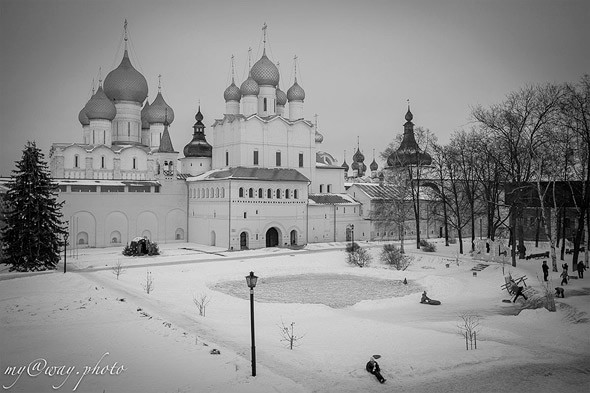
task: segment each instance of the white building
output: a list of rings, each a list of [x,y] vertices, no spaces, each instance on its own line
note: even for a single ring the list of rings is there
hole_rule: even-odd
[[[168,129],[174,120],[174,111],[166,102],[160,90],[151,105],[147,102],[148,88],[145,77],[134,68],[128,56],[125,33],[125,51],[120,65],[110,72],[78,115],[81,125],[80,143],[53,143],[50,153],[50,167],[53,178],[60,184],[60,197],[65,201],[64,217],[69,220],[70,238],[79,246],[100,247],[124,245],[136,236],[146,236],[159,243],[187,241],[236,249],[276,246],[298,246],[313,242],[343,241],[351,237],[350,224],[355,226],[355,240],[369,239],[370,227],[363,218],[361,204],[345,192],[345,166],[338,166],[332,156],[319,149],[323,139],[315,124],[305,119],[304,104],[305,92],[296,79],[285,94],[279,87],[280,72],[264,51],[262,56],[250,69],[248,78],[238,88],[234,80],[224,93],[226,113],[212,125],[208,143],[200,107],[196,117],[192,140],[183,148],[183,158],[174,150]]]

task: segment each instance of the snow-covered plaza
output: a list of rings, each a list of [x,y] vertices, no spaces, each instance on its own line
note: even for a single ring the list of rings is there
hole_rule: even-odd
[[[541,259],[519,260],[516,267],[473,260],[469,255],[456,258],[457,246],[437,243],[437,252],[426,253],[406,244],[406,250],[415,259],[406,271],[398,271],[383,264],[378,257],[382,243],[364,243],[374,257],[370,267],[353,267],[345,262],[344,243],[313,244],[298,250],[279,248],[229,252],[219,248],[185,243],[161,246],[162,255],[155,257],[123,257],[119,248],[79,250],[77,258],[69,256],[66,275],[61,264],[56,272],[33,274],[9,273],[5,269],[0,276],[0,366],[3,389],[9,392],[254,392],[502,392],[581,392],[590,389],[590,277],[571,280],[565,288],[565,298],[556,299],[557,312],[535,307],[543,300]],[[255,314],[257,377],[251,377],[250,305],[245,276],[252,270],[259,278],[255,293]],[[526,276],[528,301],[506,302],[511,297],[501,286],[508,272],[514,277]],[[466,350],[465,338],[459,334],[463,314],[480,316],[476,348]],[[364,367],[372,354],[381,354],[380,365],[386,381],[382,386]],[[292,351],[282,339],[281,328],[292,324],[299,339]],[[441,307],[419,304],[420,295],[425,289],[432,298],[442,301]],[[210,300],[202,317],[193,300],[204,297]],[[149,271],[154,282],[148,295],[142,285]],[[559,286],[559,273],[550,272],[550,286]],[[111,269],[120,261],[124,269],[118,278]],[[527,248],[535,253],[532,242]]]

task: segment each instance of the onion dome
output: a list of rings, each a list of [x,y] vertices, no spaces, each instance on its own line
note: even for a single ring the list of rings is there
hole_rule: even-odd
[[[224,98],[226,102],[231,101],[240,101],[242,93],[241,94],[240,88],[238,88],[235,84],[235,83],[232,77],[232,83],[228,86],[224,92]]]
[[[398,149],[388,157],[387,164],[392,167],[421,166],[427,166],[432,164],[432,157],[427,153],[420,149],[415,139],[414,130],[413,131],[414,124],[410,121],[414,118],[408,106],[408,110],[405,116],[406,122],[404,125],[404,133],[402,141]]]
[[[150,127],[149,121],[148,120],[148,116],[147,114],[150,107],[149,101],[147,99],[145,103],[145,104],[141,111],[141,119],[142,129],[149,129]]]
[[[284,106],[287,102],[287,97],[286,93],[282,91],[278,86],[276,89],[276,104],[280,106]]]
[[[355,161],[355,163],[354,161],[351,165],[351,168],[354,170],[358,170],[359,168],[359,163]]]
[[[86,104],[81,110],[79,113],[78,118],[78,119],[82,126],[86,126],[89,125],[90,122],[86,114],[87,108]]]
[[[359,151],[361,150],[357,148],[357,152],[354,154],[353,159],[354,162],[363,162],[365,158],[363,154]]]
[[[266,56],[265,49],[262,56],[252,67],[250,72],[253,79],[257,82],[259,86],[277,86],[280,78],[279,71],[276,65]]]
[[[288,101],[303,101],[305,98],[305,92],[301,86],[297,83],[297,79],[295,77],[295,81],[293,85],[288,89],[287,94]]]
[[[375,160],[374,158],[373,161],[371,163],[369,167],[371,171],[376,171],[378,169],[378,165]]]
[[[318,143],[322,143],[324,138],[322,134],[317,131],[315,131],[315,142]]]
[[[256,96],[258,95],[260,90],[259,87],[258,83],[249,75],[247,79],[242,83],[240,89],[239,89],[242,96]]]
[[[196,122],[193,127],[194,131],[192,140],[184,147],[183,152],[184,156],[188,158],[193,157],[212,157],[212,146],[206,141],[204,131],[205,126],[202,124],[203,116],[199,108],[198,112],[195,117]]]
[[[99,86],[98,90],[91,98],[88,102],[86,106],[86,115],[89,120],[99,119],[103,119],[111,121],[115,118],[116,114],[116,110],[115,106],[112,101],[108,98],[103,90],[102,86]]]
[[[111,100],[120,101],[131,101],[141,103],[147,98],[148,90],[147,82],[144,76],[133,67],[128,56],[127,50],[125,50],[122,61],[119,66],[108,74],[104,81],[104,89],[106,94]]]
[[[174,121],[174,112],[172,108],[166,103],[160,91],[158,93],[152,104],[150,104],[146,114],[147,120],[150,124],[157,123],[165,123],[166,120],[170,124]]]
[[[344,168],[345,172],[348,172],[349,168],[350,168],[348,164],[347,165],[346,160],[344,160],[343,165],[342,163],[341,167]]]

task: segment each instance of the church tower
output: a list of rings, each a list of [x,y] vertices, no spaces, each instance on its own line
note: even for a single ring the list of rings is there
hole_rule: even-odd
[[[199,105],[198,113],[195,116],[196,122],[193,126],[193,138],[183,149],[184,158],[180,158],[181,164],[181,173],[196,176],[208,171],[212,169],[212,147],[206,140],[204,131],[205,127],[202,121],[203,116]]]

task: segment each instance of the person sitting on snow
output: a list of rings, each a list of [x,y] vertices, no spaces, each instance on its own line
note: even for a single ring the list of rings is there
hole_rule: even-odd
[[[420,303],[428,303],[432,300],[427,296],[427,292],[425,290],[422,295]]]
[[[378,355],[373,355],[369,361],[366,365],[366,370],[370,373],[374,375],[380,383],[384,383],[386,381],[381,374],[379,365],[376,360],[380,358],[382,356]]]

